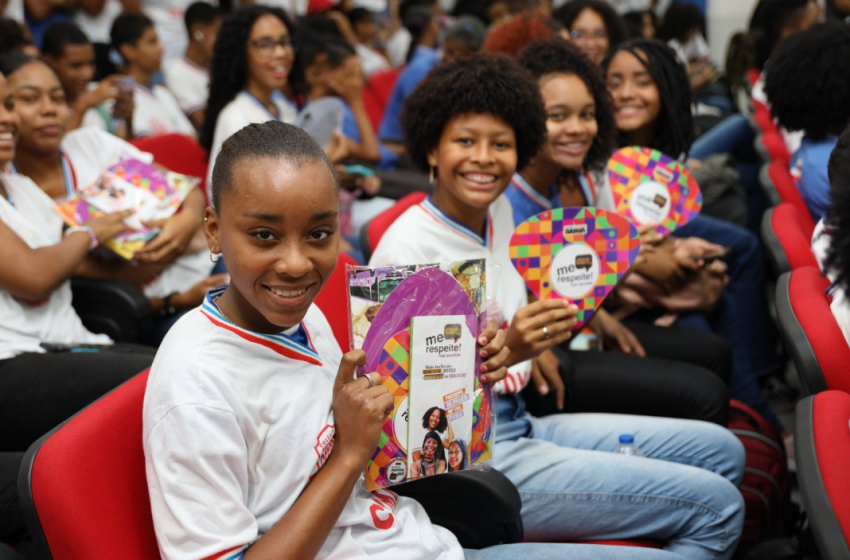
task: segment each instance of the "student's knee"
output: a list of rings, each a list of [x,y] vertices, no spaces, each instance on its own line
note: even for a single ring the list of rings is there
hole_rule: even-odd
[[[704,441],[714,450],[711,458],[715,466],[713,470],[729,481],[737,488],[740,484],[743,478],[746,460],[746,456],[744,447],[740,440],[727,428],[713,424],[703,423],[697,429],[698,433],[693,436]]]

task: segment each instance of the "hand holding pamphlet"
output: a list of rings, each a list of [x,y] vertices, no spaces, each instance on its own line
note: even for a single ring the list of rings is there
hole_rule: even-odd
[[[132,259],[134,254],[159,232],[145,227],[143,222],[170,217],[176,212],[188,195],[198,184],[198,179],[171,172],[164,173],[152,165],[133,159],[126,159],[109,168],[95,181],[78,192],[74,197],[56,206],[55,210],[69,226],[78,226],[100,216],[130,209],[135,213],[124,221],[134,230],[119,235],[103,244],[124,259]]]

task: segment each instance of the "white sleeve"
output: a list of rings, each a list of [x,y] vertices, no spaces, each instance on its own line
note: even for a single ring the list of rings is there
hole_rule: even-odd
[[[203,108],[206,104],[206,98],[198,92],[193,83],[191,85],[184,77],[180,75],[180,64],[176,62],[168,66],[164,72],[166,85],[167,88],[177,101],[182,111],[187,115],[199,109]]]
[[[235,415],[230,411],[207,406],[187,404],[173,408],[151,428],[144,442],[147,479],[154,524],[161,555],[166,560],[193,560],[230,557],[247,547],[258,538],[258,523],[246,505],[249,489],[249,480],[247,447]]]
[[[170,119],[176,128],[171,131],[194,137],[198,135],[191,122],[183,111],[175,97],[168,89],[163,86],[159,92],[159,96],[163,104],[170,114]]]
[[[101,171],[113,165],[123,158],[133,158],[148,163],[153,162],[153,155],[140,150],[131,144],[101,129],[92,127],[92,128],[79,129],[70,133],[63,139],[62,145],[63,151],[86,154],[86,158],[96,157],[103,165],[99,166]]]

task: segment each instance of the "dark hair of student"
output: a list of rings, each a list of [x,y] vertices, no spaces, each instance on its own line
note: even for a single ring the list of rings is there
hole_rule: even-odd
[[[553,17],[563,25],[568,31],[572,31],[572,27],[575,21],[584,10],[589,9],[599,15],[603,20],[609,42],[609,48],[615,47],[628,39],[628,32],[622,19],[610,4],[602,0],[573,0],[566,3],[553,13]]]
[[[18,52],[12,52],[0,56],[0,74],[3,74],[7,78],[21,68],[31,63],[38,63],[50,68],[42,59]]]
[[[292,37],[295,33],[295,29],[286,15],[282,10],[260,5],[253,5],[240,8],[224,20],[214,46],[210,69],[210,89],[203,127],[200,134],[200,142],[206,151],[211,149],[217,118],[226,105],[231,102],[245,86],[247,79],[247,59],[248,39],[255,22],[265,15],[272,15],[278,18],[287,28]],[[299,74],[298,65],[298,55],[290,72],[291,76]]]
[[[353,27],[362,22],[375,21],[375,14],[371,11],[365,8],[357,7],[348,12],[346,16]]]
[[[776,46],[779,42],[782,29],[790,24],[796,19],[802,17],[809,4],[813,0],[760,0],[756,5],[749,24],[749,32],[753,43],[755,68],[761,71]]]
[[[208,25],[224,16],[219,8],[207,2],[199,1],[191,4],[184,14],[184,21],[187,32],[191,32],[191,27],[197,24]]]
[[[815,25],[807,30],[790,35],[778,45],[766,68],[765,90],[773,115],[783,127],[791,131],[802,130],[812,139],[821,139],[831,135],[840,135],[850,120],[850,104],[847,99],[850,92],[850,28],[842,22],[829,22]]]
[[[658,89],[661,102],[661,108],[655,135],[651,147],[675,158],[679,158],[687,154],[695,138],[694,122],[691,110],[690,81],[687,72],[676,56],[672,48],[656,40],[636,39],[614,48],[602,62],[602,68],[607,72],[612,59],[621,51],[627,51],[636,57],[648,71]],[[621,133],[617,142],[621,146],[628,145],[629,139]]]
[[[830,186],[831,207],[827,214],[830,227],[831,241],[826,263],[826,267],[836,272],[836,284],[842,287],[845,291],[850,290],[850,128],[847,128],[841,135],[830,157],[828,168]]]
[[[546,127],[546,116],[538,86],[531,75],[514,60],[502,55],[475,54],[467,58],[439,65],[432,70],[407,99],[400,114],[400,122],[405,134],[406,144],[412,163],[427,173],[429,169],[427,153],[438,145],[444,129],[451,119],[462,114],[491,114],[507,123],[514,131],[516,141],[517,169],[524,167],[539,151],[545,141]]]
[[[673,2],[667,10],[662,20],[662,25],[656,30],[656,38],[665,42],[675,39],[681,43],[685,43],[688,38],[689,33],[695,29],[700,33],[705,34],[705,19],[700,10],[696,5],[690,3],[678,2]]]
[[[409,32],[411,36],[411,40],[406,55],[405,62],[409,63],[423,36],[431,24],[434,17],[433,11],[427,6],[422,5],[420,6],[414,6],[409,9],[402,20],[405,27]]]
[[[27,37],[23,28],[18,22],[9,18],[0,18],[0,55],[14,52],[22,48],[34,44]]]
[[[110,32],[111,45],[115,50],[119,50],[122,45],[136,45],[146,31],[150,28],[154,27],[152,20],[145,15],[133,13],[121,13],[113,22]]]
[[[45,31],[43,36],[41,53],[45,55],[49,55],[57,59],[63,56],[67,45],[87,45],[92,43],[84,32],[75,24],[71,22],[57,22],[49,26]]]
[[[617,132],[613,106],[604,76],[596,65],[576,47],[560,36],[535,41],[526,47],[518,57],[519,64],[531,72],[536,80],[546,75],[557,74],[567,74],[574,75],[581,79],[592,95],[596,107],[597,135],[585,159],[584,166],[597,171],[605,168],[608,160],[615,149]]]
[[[430,430],[430,417],[435,410],[440,410],[440,419],[436,427],[433,431],[443,433],[448,426],[448,421],[444,409],[435,406],[428,409],[423,416],[422,421],[422,425],[423,429]]]
[[[221,204],[226,195],[237,189],[233,181],[233,168],[244,159],[254,159],[271,158],[277,160],[283,160],[296,166],[309,162],[324,162],[333,176],[338,190],[339,184],[333,165],[322,148],[301,128],[278,121],[270,121],[263,123],[254,123],[243,128],[224,141],[215,163],[212,175],[211,198],[213,207],[217,212],[221,212]]]

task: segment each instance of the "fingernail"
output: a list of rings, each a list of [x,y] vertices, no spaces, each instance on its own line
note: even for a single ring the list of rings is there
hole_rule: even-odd
[[[540,385],[539,392],[543,395],[544,395],[548,394],[549,388],[548,390],[548,386],[544,385],[542,385],[541,387]]]
[[[482,373],[486,373],[488,370],[487,366],[483,364],[482,364],[480,369]]]
[[[488,356],[488,354],[486,350],[481,350],[480,355],[483,358],[487,358]]]
[[[487,343],[488,342],[486,337],[482,336],[479,340],[480,344],[482,345],[486,345]]]
[[[569,311],[574,312],[578,312],[578,310],[579,310],[577,306],[573,304],[574,305],[570,305],[569,310]]]

